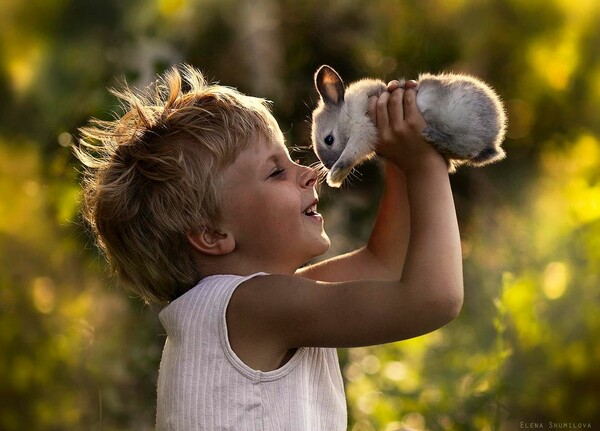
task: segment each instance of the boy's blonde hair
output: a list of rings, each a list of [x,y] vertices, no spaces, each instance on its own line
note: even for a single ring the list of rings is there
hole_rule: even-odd
[[[125,114],[112,121],[91,120],[88,126],[81,129],[80,145],[73,150],[85,167],[83,185],[83,215],[96,237],[98,243],[118,277],[125,285],[148,302],[167,303],[193,287],[201,278],[194,252],[187,238],[188,234],[204,227],[215,228],[222,219],[218,176],[257,135],[263,134],[270,139],[282,139],[281,132],[268,107],[267,101],[244,95],[232,88],[207,83],[201,72],[188,65],[170,69],[144,90],[131,89],[126,83],[121,90],[110,91],[122,101]]]

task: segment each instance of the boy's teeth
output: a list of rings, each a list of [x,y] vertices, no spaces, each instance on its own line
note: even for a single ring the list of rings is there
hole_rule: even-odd
[[[315,213],[316,213],[316,206],[312,205],[314,206],[309,207],[304,213],[307,215],[311,215]]]

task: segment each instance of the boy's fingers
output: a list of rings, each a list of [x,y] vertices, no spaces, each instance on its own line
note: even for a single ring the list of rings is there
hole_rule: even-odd
[[[416,105],[416,91],[413,89],[408,88],[405,92],[403,100],[403,105],[405,112],[407,116],[414,113],[413,111]]]
[[[406,89],[416,88],[418,84],[415,80],[406,80],[403,87]]]
[[[377,126],[380,130],[388,127],[389,123],[388,106],[388,101],[390,97],[390,93],[384,91],[377,100],[376,105],[376,112]]]
[[[397,80],[391,80],[387,85],[387,91],[391,93],[391,91],[392,93],[395,89],[403,87],[399,84],[401,83]]]
[[[388,105],[389,105],[389,121],[390,125],[394,130],[400,127],[405,115],[404,112],[403,101],[405,90],[402,88],[398,88],[391,93],[390,93]]]
[[[403,102],[404,109],[405,115],[405,119],[408,120],[415,121],[418,126],[426,127],[425,122],[420,112],[419,112],[416,100],[417,93],[414,87],[406,90],[404,95]]]

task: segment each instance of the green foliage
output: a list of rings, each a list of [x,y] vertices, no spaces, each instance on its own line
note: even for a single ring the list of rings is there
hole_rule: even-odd
[[[78,170],[68,151],[77,129],[90,116],[107,118],[118,108],[105,90],[121,77],[143,87],[168,65],[185,61],[204,69],[209,77],[249,93],[270,98],[290,146],[301,147],[298,156],[311,163],[308,117],[317,99],[311,77],[319,64],[332,64],[348,81],[369,75],[387,79],[417,76],[419,72],[450,70],[473,73],[492,83],[508,104],[507,161],[482,169],[463,169],[452,177],[464,246],[466,300],[461,317],[440,331],[406,342],[341,351],[352,431],[393,430],[406,426],[419,430],[520,430],[523,423],[600,423],[599,318],[600,254],[600,98],[600,6],[593,0],[369,1],[215,0],[87,1],[65,0],[19,2],[7,0],[0,3],[0,196],[0,398],[0,429],[87,430],[153,429],[156,375],[164,336],[155,312],[113,286],[87,232],[78,224]],[[376,164],[362,166],[356,178],[343,191],[323,189],[326,227],[334,241],[333,254],[361,245],[369,231],[382,184]]]

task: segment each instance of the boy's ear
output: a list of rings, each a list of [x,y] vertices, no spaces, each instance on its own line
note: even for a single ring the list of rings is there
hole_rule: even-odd
[[[195,231],[188,233],[187,238],[191,245],[197,250],[205,254],[212,255],[222,255],[230,253],[235,249],[235,240],[231,234],[226,232],[220,232],[207,227],[203,227]]]

